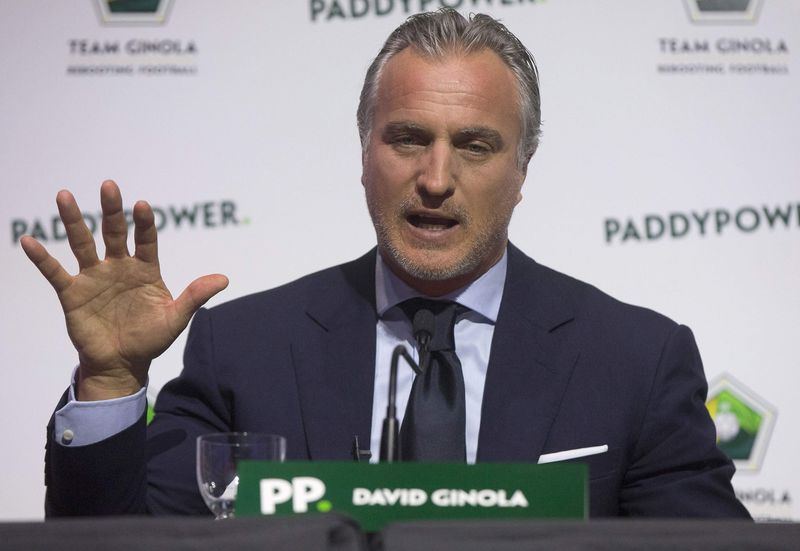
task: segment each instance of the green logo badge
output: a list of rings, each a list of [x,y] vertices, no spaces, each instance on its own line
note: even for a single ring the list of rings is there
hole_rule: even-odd
[[[763,0],[684,0],[691,21],[701,23],[755,23]]]
[[[724,374],[709,382],[709,397],[706,405],[715,423],[717,432],[717,443],[721,450],[732,459],[739,470],[758,471],[762,464],[777,414],[774,407],[743,384],[728,374]]]
[[[102,23],[116,25],[160,25],[165,23],[167,14],[173,0],[95,0],[100,17]]]

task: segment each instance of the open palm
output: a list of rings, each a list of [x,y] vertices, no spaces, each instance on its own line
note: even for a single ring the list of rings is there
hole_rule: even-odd
[[[57,197],[59,213],[65,227],[71,248],[79,264],[79,273],[71,276],[40,243],[28,236],[22,238],[21,244],[26,254],[55,289],[63,308],[69,335],[79,355],[78,398],[86,400],[119,397],[135,392],[144,384],[151,360],[165,351],[185,328],[195,311],[214,295],[227,286],[227,277],[220,275],[209,275],[196,279],[174,300],[161,277],[157,248],[157,236],[152,209],[145,201],[137,202],[133,210],[135,254],[130,256],[127,247],[127,228],[120,191],[115,182],[107,181],[101,185],[101,202],[103,214],[102,233],[106,248],[105,259],[99,259],[94,240],[71,193],[62,190]]]

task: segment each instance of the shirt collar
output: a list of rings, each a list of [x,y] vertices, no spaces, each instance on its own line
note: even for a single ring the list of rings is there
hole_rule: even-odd
[[[476,280],[461,288],[441,297],[427,297],[409,286],[395,275],[384,262],[379,252],[376,256],[375,281],[376,297],[376,306],[379,317],[383,317],[387,310],[408,299],[418,297],[431,298],[435,300],[448,300],[456,302],[483,316],[492,322],[496,323],[503,292],[507,269],[507,249],[500,260]]]

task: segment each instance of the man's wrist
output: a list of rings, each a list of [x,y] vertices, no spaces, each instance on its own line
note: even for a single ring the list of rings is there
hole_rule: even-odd
[[[75,399],[79,401],[93,401],[114,399],[132,395],[136,393],[145,385],[145,381],[141,381],[130,373],[121,375],[101,374],[95,375],[87,374],[85,369],[82,365],[78,370],[75,383]]]

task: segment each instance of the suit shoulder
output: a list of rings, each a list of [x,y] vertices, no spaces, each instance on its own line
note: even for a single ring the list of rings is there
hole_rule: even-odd
[[[374,249],[356,260],[320,270],[274,288],[236,298],[208,309],[208,313],[216,319],[249,319],[266,316],[290,316],[302,311],[311,302],[326,294],[334,293],[345,288],[361,290],[367,294],[374,286]]]
[[[627,320],[631,323],[640,323],[645,322],[667,328],[673,328],[678,324],[665,315],[646,307],[628,303],[618,299],[593,285],[570,276],[545,267],[551,273],[553,277],[561,280],[565,292],[571,296],[578,312],[588,315],[597,315],[610,316],[616,319]]]
[[[516,272],[525,274],[536,300],[546,303],[545,311],[559,310],[562,316],[564,309],[569,309],[574,317],[594,325],[604,325],[608,329],[615,329],[626,333],[656,332],[661,334],[670,333],[675,330],[678,324],[666,316],[651,309],[623,302],[593,285],[538,263],[517,251],[515,262],[523,268]]]

